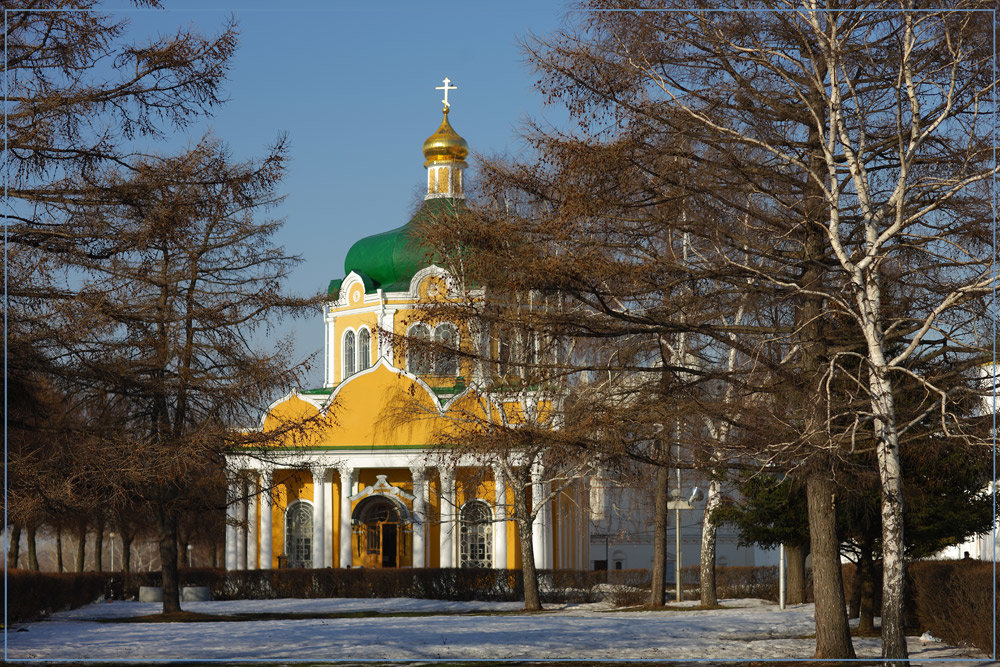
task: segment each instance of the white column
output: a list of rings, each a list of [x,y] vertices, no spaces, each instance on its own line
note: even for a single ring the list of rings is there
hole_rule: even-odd
[[[412,551],[412,567],[417,568],[426,567],[425,537],[426,524],[425,519],[425,469],[421,467],[410,467],[413,484],[413,514],[412,534],[413,538]]]
[[[273,500],[272,489],[273,477],[271,471],[263,471],[261,482],[262,486],[261,501],[261,519],[259,540],[260,544],[260,569],[271,569],[273,557],[272,532],[272,522]]]
[[[226,518],[226,550],[225,561],[227,570],[234,570],[238,568],[237,547],[237,534],[238,508],[236,502],[238,496],[236,483],[234,479],[230,477],[227,481]]]
[[[494,467],[494,487],[495,491],[494,498],[494,544],[493,567],[499,569],[507,569],[507,531],[506,484],[501,467]]]
[[[586,515],[584,509],[585,505],[584,490],[584,484],[578,480],[575,486],[576,500],[575,507],[575,525],[576,529],[575,534],[576,538],[574,547],[575,551],[575,565],[576,569],[584,569],[586,561],[584,557],[584,553],[585,545],[589,545],[589,532],[590,522],[586,520]]]
[[[351,500],[354,472],[350,466],[343,466],[339,468],[340,482],[340,520],[339,531],[340,567],[344,568],[351,567],[352,563],[351,534]]]
[[[440,568],[447,568],[455,567],[454,548],[455,498],[455,485],[454,472],[442,466],[439,471],[441,485],[440,510]]]
[[[543,510],[544,515],[543,526],[543,531],[545,550],[545,554],[544,567],[551,570],[554,566],[553,549],[553,502],[550,500],[544,503]],[[546,496],[550,491],[550,486],[547,482],[542,484]]]
[[[392,337],[391,335],[377,335],[379,357],[386,359],[390,364],[395,365]],[[380,329],[384,331],[395,331],[395,320],[396,308],[383,308],[378,320]]]
[[[245,480],[241,479],[237,485],[237,503],[236,507],[238,524],[237,527],[236,546],[237,552],[237,569],[244,570],[247,568],[247,561],[246,557],[247,553],[247,514],[246,487]]]
[[[248,518],[247,555],[248,569],[259,569],[259,550],[258,513],[259,489],[257,485],[257,475],[254,471],[252,480],[247,491],[251,494],[248,499]]]
[[[326,469],[321,467],[312,469],[313,491],[313,527],[312,550],[312,567],[317,568],[322,568],[324,563],[325,519],[325,495],[323,487]]]
[[[559,555],[559,569],[567,569],[566,534],[566,514],[564,510],[564,500],[562,494],[558,498],[558,504],[553,504],[553,514],[558,516],[558,531],[553,538],[554,545],[553,556],[553,565],[555,565],[554,555]]]
[[[536,568],[545,569],[544,508],[539,508],[535,513],[532,523],[532,540],[534,560]],[[534,465],[531,472],[532,480],[532,510],[539,507],[539,501],[543,496],[542,471],[540,465]]]
[[[333,511],[334,506],[332,488],[333,490],[332,473],[328,468],[326,476],[324,474],[324,502],[325,512],[324,523],[325,527],[324,544],[324,567],[333,567],[333,559],[334,549],[333,536],[334,532]]]

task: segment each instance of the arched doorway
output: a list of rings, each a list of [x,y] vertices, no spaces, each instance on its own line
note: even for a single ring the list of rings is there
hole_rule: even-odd
[[[408,532],[404,530],[407,517],[407,511],[386,495],[371,495],[358,503],[352,514],[352,521],[355,541],[354,545],[360,566],[374,568],[383,568],[398,567],[403,564],[404,557],[407,553],[406,537]]]
[[[312,567],[313,508],[312,504],[307,501],[300,500],[292,503],[285,512],[285,541],[284,554],[287,558],[288,567]]]

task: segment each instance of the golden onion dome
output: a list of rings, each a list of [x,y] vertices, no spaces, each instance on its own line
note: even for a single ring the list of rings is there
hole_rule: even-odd
[[[447,161],[464,161],[468,155],[469,151],[467,142],[453,130],[448,120],[449,106],[443,108],[444,116],[440,126],[423,144],[423,154],[426,160],[425,167],[434,162]]]

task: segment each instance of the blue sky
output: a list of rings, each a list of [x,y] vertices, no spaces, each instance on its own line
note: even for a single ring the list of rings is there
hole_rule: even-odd
[[[166,11],[124,10],[134,35],[169,32],[192,24],[205,33],[217,31],[231,13],[240,22],[241,40],[228,83],[229,102],[212,117],[174,140],[185,145],[209,128],[230,145],[236,159],[259,155],[282,132],[289,134],[291,163],[283,188],[288,197],[277,214],[287,219],[280,241],[290,253],[304,257],[288,288],[302,294],[323,290],[331,278],[343,277],[343,259],[352,242],[364,236],[397,227],[406,220],[426,187],[421,146],[441,120],[441,80],[447,75],[459,89],[450,94],[452,126],[468,141],[474,154],[515,154],[523,148],[515,135],[524,118],[562,114],[556,109],[545,110],[517,41],[528,32],[545,35],[560,25],[565,13],[565,3],[516,0],[495,3],[455,2],[331,2],[287,1],[281,5],[261,0],[166,0]],[[319,314],[278,329],[294,335],[300,357],[322,349],[322,323]],[[306,384],[316,386],[322,379],[319,357]],[[474,159],[468,177],[475,178]],[[128,5],[108,3],[109,9]]]

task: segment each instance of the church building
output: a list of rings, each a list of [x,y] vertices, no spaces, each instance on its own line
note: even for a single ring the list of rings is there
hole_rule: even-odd
[[[449,123],[448,90],[455,90],[445,78],[443,121],[423,145],[428,191],[416,215],[403,226],[358,240],[346,255],[343,278],[331,281],[324,311],[325,341],[324,382],[322,388],[294,391],[272,404],[262,419],[260,429],[278,429],[284,420],[312,417],[316,425],[286,444],[259,456],[234,452],[227,457],[229,491],[226,542],[226,569],[266,569],[284,567],[342,568],[447,567],[518,568],[520,564],[516,525],[506,517],[513,500],[510,491],[494,481],[502,476],[472,460],[443,455],[441,446],[451,410],[469,410],[476,379],[474,366],[454,356],[404,348],[405,338],[435,341],[452,347],[471,345],[469,330],[456,323],[426,320],[421,306],[448,293],[448,273],[432,263],[413,235],[414,226],[427,217],[455,214],[464,205],[463,176],[469,147]],[[582,513],[587,501],[581,484],[557,496],[540,511],[531,529],[537,567],[589,569],[589,523]],[[421,418],[395,414],[393,406],[405,401],[418,406]]]

